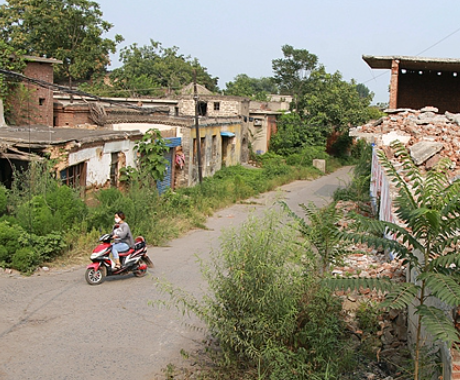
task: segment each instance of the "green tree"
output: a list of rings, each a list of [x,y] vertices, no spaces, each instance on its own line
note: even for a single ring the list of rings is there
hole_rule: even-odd
[[[356,90],[357,90],[360,97],[361,98],[373,98],[373,94],[374,96],[373,92],[372,94],[368,87],[361,83],[357,83],[359,84],[356,84]]]
[[[135,146],[139,156],[137,168],[127,167],[120,170],[121,173],[120,180],[129,182],[134,180],[136,181],[145,181],[149,185],[155,185],[157,181],[163,181],[167,168],[168,162],[164,155],[169,149],[164,141],[159,130],[155,129],[151,129],[146,132],[140,141]]]
[[[180,310],[194,313],[206,323],[209,333],[217,340],[226,370],[236,365],[240,368],[256,368],[264,379],[306,379],[315,374],[320,378],[332,378],[343,369],[343,361],[340,355],[345,356],[345,350],[342,339],[343,326],[340,317],[341,303],[327,288],[321,287],[307,266],[300,263],[303,250],[297,243],[298,233],[292,225],[287,223],[284,214],[272,211],[262,217],[254,215],[236,229],[224,232],[220,249],[212,253],[211,260],[202,263],[202,272],[208,284],[208,291],[200,300],[182,290],[173,288],[170,284],[160,284],[163,291],[169,293],[175,306]]]
[[[278,88],[274,82],[272,78],[264,77],[258,78],[252,78],[245,74],[238,74],[233,81],[226,83],[226,90],[223,91],[225,95],[247,97],[253,100],[264,101],[269,101],[269,95],[278,92]]]
[[[0,68],[11,71],[20,72],[24,69],[25,63],[23,57],[24,51],[16,49],[11,46],[0,36]],[[18,83],[17,81],[13,80],[4,74],[0,74],[0,99],[2,99],[5,105],[8,97],[11,93],[13,89],[17,87]]]
[[[303,96],[303,102],[307,111],[305,118],[311,126],[327,127],[332,131],[347,133],[349,125],[357,125],[369,121],[369,112],[368,108],[371,98],[361,98],[356,88],[356,85],[353,80],[350,83],[343,80],[342,75],[338,72],[331,74],[327,73],[323,66],[319,69],[312,72],[309,83],[309,91]]]
[[[279,117],[277,125],[277,133],[273,135],[270,140],[270,150],[280,155],[287,157],[300,152],[306,147],[321,146],[325,148],[327,137],[330,131],[329,127],[319,125],[311,126],[308,121],[299,114],[294,112],[286,113]]]
[[[102,12],[98,3],[86,0],[8,0],[6,4],[0,5],[0,36],[7,44],[15,49],[21,50],[30,55],[51,57],[62,60],[64,64],[55,66],[57,78],[67,78],[71,86],[72,79],[89,78],[94,72],[103,71],[109,62],[109,54],[116,52],[116,44],[122,41],[121,35],[116,35],[114,39],[104,38],[103,34],[109,31],[113,25],[102,19]]]
[[[282,48],[284,58],[276,59],[272,60],[272,66],[274,74],[274,80],[278,85],[282,94],[288,94],[293,96],[295,109],[299,111],[302,107],[300,103],[301,98],[306,92],[309,79],[311,73],[318,68],[318,57],[307,50],[303,49],[296,49],[290,45],[284,45]]]
[[[163,47],[161,43],[151,40],[150,45],[140,46],[136,44],[123,48],[120,53],[120,60],[123,65],[119,68],[114,70],[111,76],[112,83],[117,90],[125,90],[127,94],[133,96],[152,95],[156,96],[173,93],[193,81],[193,71],[196,70],[197,82],[202,84],[211,91],[217,91],[217,78],[211,76],[207,73],[207,69],[200,64],[196,58],[192,58],[178,53],[179,48],[174,46],[170,48]]]
[[[415,278],[410,283],[394,284],[388,281],[375,281],[346,279],[338,279],[330,282],[335,287],[347,288],[372,287],[390,290],[382,307],[390,307],[396,309],[404,309],[411,304],[415,304],[415,314],[417,318],[414,359],[414,380],[421,380],[421,369],[422,350],[425,340],[422,333],[422,326],[437,340],[443,341],[450,345],[454,342],[458,342],[459,336],[453,323],[441,308],[430,305],[428,301],[435,297],[453,308],[460,304],[460,275],[458,269],[460,262],[458,251],[460,240],[460,181],[450,182],[448,173],[451,163],[447,159],[440,161],[437,167],[423,176],[419,168],[415,166],[407,150],[399,143],[394,143],[392,147],[402,166],[398,169],[383,152],[379,152],[379,158],[398,194],[394,200],[395,212],[401,224],[376,220],[355,214],[356,223],[351,230],[342,233],[343,239],[364,243],[374,247],[382,247],[402,259]],[[395,236],[391,241],[384,236]]]

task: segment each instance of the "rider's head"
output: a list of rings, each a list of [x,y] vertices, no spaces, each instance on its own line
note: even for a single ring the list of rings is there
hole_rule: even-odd
[[[119,218],[124,221],[126,217],[124,213],[121,211],[119,211],[115,213],[115,216]]]

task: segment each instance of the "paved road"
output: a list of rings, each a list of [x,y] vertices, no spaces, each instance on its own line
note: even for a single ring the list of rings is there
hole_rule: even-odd
[[[238,225],[245,221],[249,212],[262,212],[278,198],[282,198],[295,210],[299,210],[298,204],[313,201],[319,205],[327,201],[337,187],[342,185],[349,180],[349,168],[342,168],[337,172],[314,181],[299,181],[283,186],[280,190],[263,194],[251,204],[238,204],[218,212],[206,221],[208,230],[195,230],[171,242],[169,246],[148,249],[155,266],[148,276],[140,279],[131,276],[110,278],[101,286],[88,286],[84,279],[85,267],[80,267],[69,270],[56,270],[29,277],[10,276],[4,273],[0,275],[0,380],[44,379],[49,380],[79,379],[144,380],[162,379],[161,371],[168,363],[180,361],[180,350],[192,351],[199,348],[203,336],[198,332],[185,326],[183,317],[173,310],[151,306],[148,302],[164,298],[155,287],[155,278],[165,278],[177,287],[186,289],[199,297],[204,285],[199,272],[195,254],[206,259],[212,247],[217,247],[221,229]],[[200,322],[191,318],[185,322],[200,326]]]

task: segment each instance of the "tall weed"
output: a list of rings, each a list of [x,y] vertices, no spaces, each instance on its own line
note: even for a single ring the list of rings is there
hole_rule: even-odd
[[[219,250],[214,251],[209,262],[202,262],[202,273],[208,284],[208,292],[200,301],[181,289],[175,289],[169,284],[163,283],[159,286],[172,297],[172,305],[182,310],[194,313],[204,321],[212,337],[218,342],[219,350],[218,362],[226,368],[244,367],[250,371],[257,369],[264,379],[292,379],[307,378],[312,371],[325,371],[330,362],[340,363],[336,355],[341,349],[341,324],[339,316],[342,304],[325,288],[321,287],[315,277],[307,276],[304,266],[299,264],[303,251],[297,241],[297,229],[288,223],[285,215],[272,210],[262,217],[253,215],[242,226],[224,232]]]

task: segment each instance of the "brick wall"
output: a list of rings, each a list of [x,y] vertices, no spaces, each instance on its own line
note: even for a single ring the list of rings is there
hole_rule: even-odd
[[[65,127],[72,127],[85,124],[94,124],[89,117],[90,113],[87,105],[79,105],[75,104],[74,106],[68,106],[56,105],[54,108],[54,126]]]
[[[10,95],[7,101],[9,106],[8,123],[12,125],[31,125],[40,124],[48,126],[53,126],[53,94],[52,90],[40,86],[29,81],[25,81],[21,83],[24,87],[20,87]],[[53,66],[49,63],[28,61],[23,74],[28,77],[41,80],[49,83],[53,83]]]
[[[404,72],[400,69],[399,76],[398,95],[397,108],[403,108],[420,109],[426,106],[433,106],[438,108],[440,114],[448,111],[454,113],[460,113],[460,73],[456,73],[445,71],[422,71],[408,70]]]
[[[27,83],[28,88],[32,90],[30,96],[30,103],[33,108],[38,108],[38,112],[34,115],[34,119],[30,124],[41,124],[49,126],[53,126],[53,94],[52,90],[38,86],[32,83]],[[52,84],[54,80],[53,67],[50,63],[28,62],[24,74],[29,77],[45,81]]]

